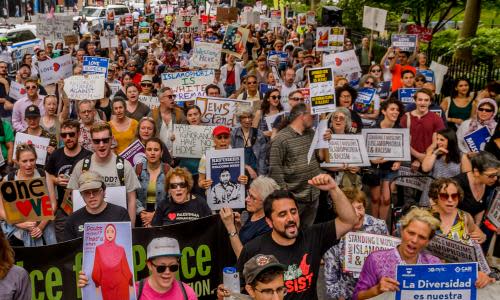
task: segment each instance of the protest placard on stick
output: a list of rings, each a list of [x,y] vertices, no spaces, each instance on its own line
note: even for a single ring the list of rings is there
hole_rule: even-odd
[[[387,10],[371,7],[367,6],[364,6],[363,19],[362,26],[365,28],[370,29],[374,31],[382,32],[385,30],[385,26],[387,14]]]
[[[23,143],[30,144],[36,149],[37,157],[36,164],[41,165],[45,165],[47,154],[47,149],[51,140],[48,138],[36,136],[20,132],[17,132],[15,137],[13,155],[13,161],[16,157],[17,147],[18,145]]]
[[[138,140],[136,140],[136,141],[129,145],[126,149],[122,151],[119,155],[130,162],[132,166],[135,166],[140,163],[146,161],[146,158],[144,153],[145,151],[145,146]]]
[[[175,141],[174,139],[172,154],[175,157],[200,158],[207,150],[213,148],[213,141],[212,132],[215,126],[203,126],[195,125],[175,124],[173,130],[174,128]]]
[[[393,34],[391,37],[391,41],[392,47],[397,48],[401,51],[414,52],[416,48],[417,40],[417,35],[411,34]]]
[[[56,58],[38,62],[40,79],[41,79],[43,86],[58,82],[59,80],[67,78],[73,75],[73,66],[71,54],[67,54]]]
[[[204,69],[208,68],[209,69],[219,69],[221,61],[221,52],[222,46],[221,44],[202,42],[195,41],[193,51],[193,55],[191,59],[191,66],[195,67],[199,67]]]
[[[241,59],[246,49],[246,44],[249,34],[249,29],[232,25],[229,25],[224,36],[222,47],[221,51],[227,54],[232,55],[236,57]]]
[[[331,54],[323,54],[323,61],[324,67],[331,67],[335,75],[341,75],[352,74],[357,72],[361,72],[361,67],[357,58],[356,54],[354,50],[345,51]]]
[[[82,74],[86,75],[87,74],[103,74],[107,79],[107,72],[109,64],[109,58],[98,57],[92,56],[84,56]]]

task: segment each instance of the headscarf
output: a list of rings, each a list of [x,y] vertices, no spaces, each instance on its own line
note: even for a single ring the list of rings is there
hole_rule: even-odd
[[[471,120],[469,127],[466,133],[464,134],[466,135],[475,131],[479,128],[483,126],[487,127],[488,128],[490,132],[494,132],[497,123],[494,119],[497,114],[498,108],[496,101],[490,98],[484,98],[479,101],[477,107],[478,109],[483,105],[487,103],[488,104],[493,107],[494,110],[492,115],[489,120],[484,121],[480,122],[478,115],[479,111],[476,111],[476,116],[474,116]]]
[[[116,239],[117,232],[116,228],[114,224],[106,224],[103,234],[104,238],[104,242],[98,246],[100,248],[100,252],[105,260],[101,262],[107,267],[112,268],[119,264],[121,260],[120,251],[116,250],[121,247],[115,243]],[[106,231],[108,227],[112,227],[115,231],[115,235],[111,241],[106,238]]]

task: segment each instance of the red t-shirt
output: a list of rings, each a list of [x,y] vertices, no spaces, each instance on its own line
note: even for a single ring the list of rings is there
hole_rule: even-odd
[[[393,92],[402,87],[401,73],[405,70],[411,70],[415,76],[416,74],[416,69],[412,66],[409,65],[403,66],[399,64],[396,64],[394,68],[391,72],[392,76],[392,90]]]
[[[434,113],[429,111],[428,113],[423,116],[419,118],[410,114],[411,118],[410,125],[410,144],[412,148],[421,153],[425,153],[427,148],[432,144],[432,139],[433,133],[445,128],[442,118],[441,118]],[[408,113],[405,113],[401,119],[400,124],[401,128],[408,128],[407,123],[407,117]]]

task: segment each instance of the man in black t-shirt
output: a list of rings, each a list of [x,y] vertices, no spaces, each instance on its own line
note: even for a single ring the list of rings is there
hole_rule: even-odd
[[[242,273],[245,262],[257,254],[273,254],[279,261],[287,266],[284,276],[287,292],[286,299],[294,299],[312,300],[317,299],[316,286],[321,258],[326,251],[338,242],[341,237],[352,229],[357,219],[354,209],[343,193],[329,174],[321,174],[308,181],[309,184],[323,191],[328,191],[335,204],[338,215],[334,221],[313,225],[307,228],[300,228],[300,220],[297,202],[289,191],[277,190],[267,197],[264,203],[264,208],[266,219],[272,231],[256,238],[245,245],[238,260],[238,270]]]
[[[48,159],[46,166],[46,170],[49,174],[49,183],[55,185],[57,189],[57,206],[55,223],[56,237],[59,242],[63,241],[64,225],[67,218],[67,212],[63,209],[71,206],[62,203],[65,199],[66,187],[75,164],[80,160],[92,154],[93,153],[81,147],[79,143],[80,123],[75,120],[66,120],[61,124],[60,135],[64,143],[64,147],[56,150],[53,153]]]
[[[105,190],[106,186],[103,177],[94,171],[86,171],[79,176],[78,183],[78,188],[86,205],[69,216],[66,222],[64,230],[64,240],[71,240],[79,237],[83,237],[84,231],[84,224],[92,222],[130,222],[130,218],[127,209],[104,201]]]

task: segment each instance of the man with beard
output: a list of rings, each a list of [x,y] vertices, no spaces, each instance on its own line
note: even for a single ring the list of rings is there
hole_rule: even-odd
[[[214,196],[214,204],[227,203],[238,200],[240,197],[241,185],[237,183],[231,182],[231,175],[229,169],[223,169],[219,176],[219,183],[218,183],[212,187],[211,192]]]
[[[308,180],[308,184],[323,191],[328,191],[338,215],[333,221],[313,225],[309,227],[301,228],[297,201],[293,195],[286,190],[276,190],[264,200],[264,209],[266,220],[272,231],[256,238],[245,245],[238,260],[238,270],[242,272],[247,261],[256,254],[273,255],[283,264],[287,266],[284,276],[285,284],[287,288],[287,299],[297,299],[312,300],[317,299],[316,286],[321,259],[326,251],[338,242],[343,235],[351,230],[357,221],[357,217],[352,206],[331,176],[327,174],[321,174]]]
[[[74,165],[80,160],[92,154],[93,153],[81,147],[79,143],[80,128],[80,124],[78,121],[69,119],[63,122],[61,125],[60,133],[61,139],[64,143],[64,147],[56,150],[53,153],[49,158],[46,165],[46,170],[49,175],[49,184],[54,184],[57,188],[57,209],[55,213],[55,223],[56,237],[58,242],[63,241],[64,225],[68,215],[64,209],[66,203],[64,203],[67,184],[72,173]]]

